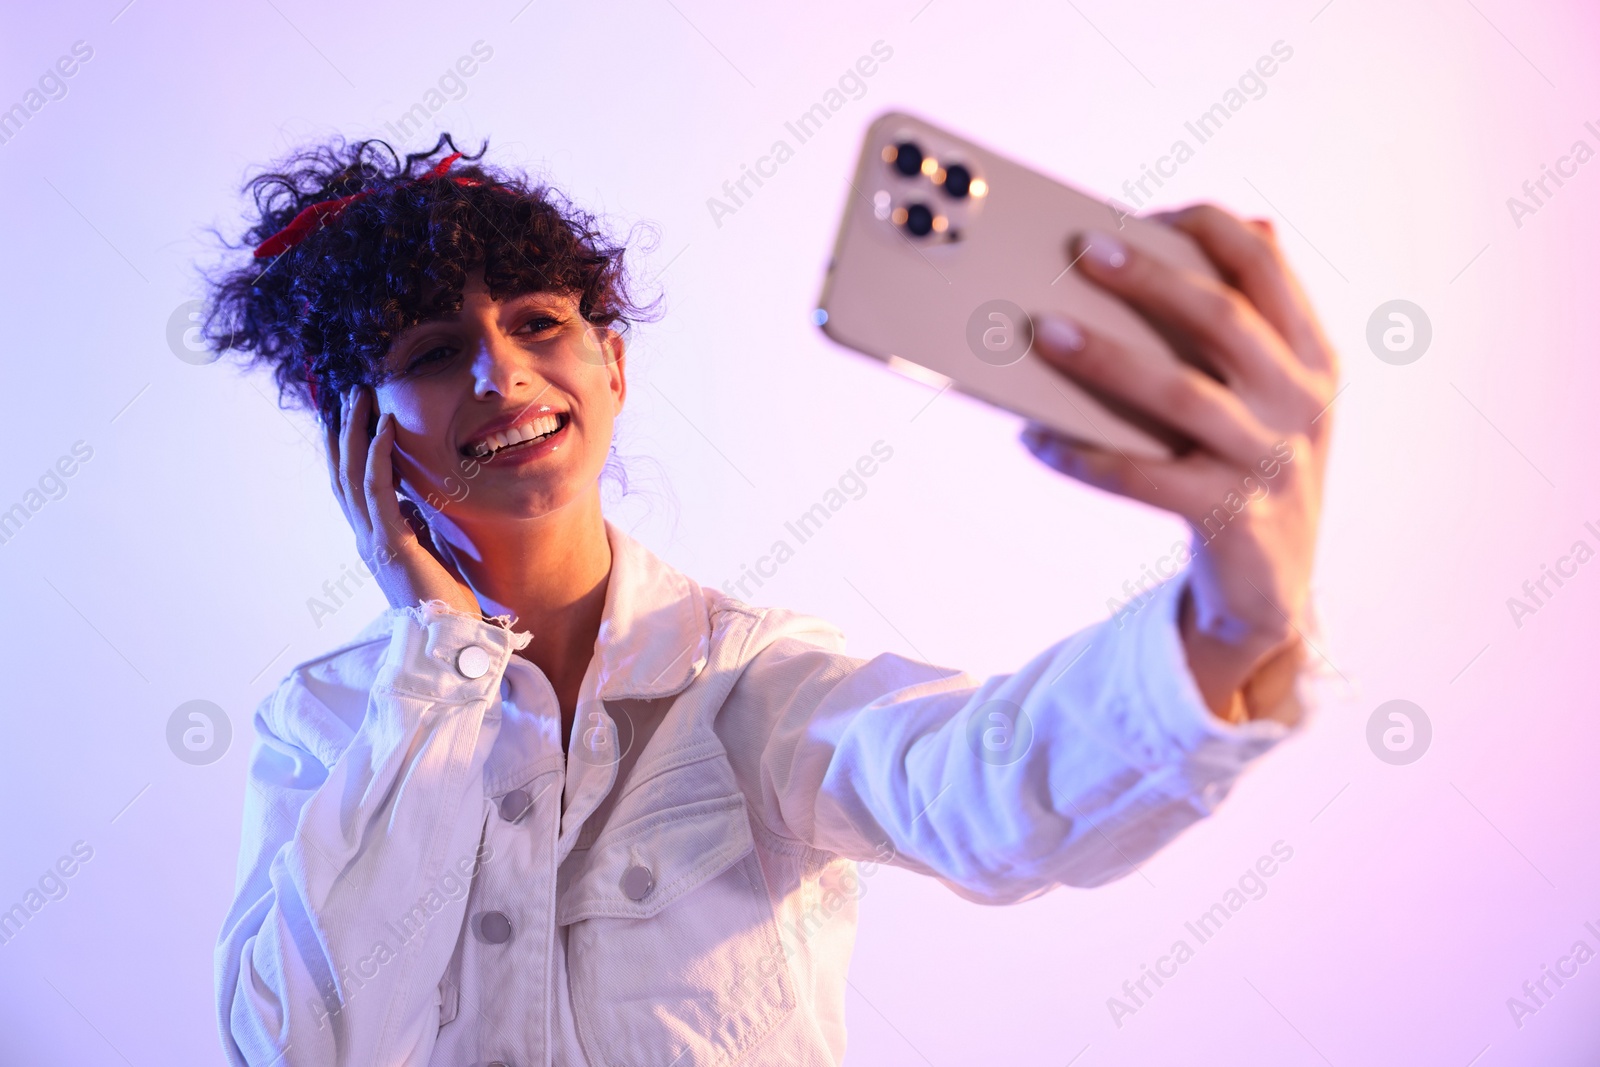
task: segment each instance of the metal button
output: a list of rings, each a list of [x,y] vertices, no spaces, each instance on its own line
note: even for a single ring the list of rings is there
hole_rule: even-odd
[[[488,673],[491,665],[491,656],[482,646],[470,645],[460,650],[456,659],[456,664],[459,671],[464,677],[471,679],[477,679]]]
[[[478,931],[482,940],[491,944],[499,944],[509,940],[512,930],[508,917],[504,913],[497,911],[482,913],[478,918]]]
[[[649,868],[642,865],[636,864],[627,868],[623,873],[620,884],[623,892],[632,900],[639,901],[643,899],[650,893],[654,886],[654,877]]]
[[[500,801],[499,810],[500,815],[503,820],[514,823],[520,820],[532,806],[533,800],[525,790],[515,789],[505,794]]]

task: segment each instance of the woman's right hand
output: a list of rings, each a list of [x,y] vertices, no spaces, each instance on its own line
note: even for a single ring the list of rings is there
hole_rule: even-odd
[[[409,500],[402,501],[395,490],[393,450],[396,429],[392,413],[381,414],[375,435],[366,436],[374,399],[370,388],[358,384],[342,395],[339,426],[327,429],[327,454],[332,487],[356,536],[358,551],[393,607],[415,607],[420,600],[441,600],[455,610],[481,616],[481,605],[449,556],[447,546],[441,551],[417,506]]]

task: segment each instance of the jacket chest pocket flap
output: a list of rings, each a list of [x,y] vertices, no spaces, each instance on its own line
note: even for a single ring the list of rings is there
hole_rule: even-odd
[[[706,1067],[735,1063],[795,1010],[796,996],[754,843],[742,793],[669,807],[604,831],[591,849],[585,869],[572,880],[557,908],[557,922],[567,927],[568,976],[581,1039],[592,1062],[640,1067]]]

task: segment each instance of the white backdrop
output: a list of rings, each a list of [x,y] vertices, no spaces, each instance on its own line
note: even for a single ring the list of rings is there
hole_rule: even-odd
[[[318,626],[306,601],[357,561],[309,421],[276,408],[268,381],[195,361],[181,334],[212,224],[233,236],[246,171],[311,138],[381,134],[419,102],[433,125],[404,144],[490,136],[493,160],[537,169],[621,230],[649,222],[660,239],[638,266],[665,294],[667,317],[635,338],[622,442],[639,490],[614,515],[658,553],[710,585],[734,577],[880,439],[894,456],[757,597],[835,620],[861,656],[888,649],[988,674],[1106,614],[1106,600],[1183,533],[1175,520],[1067,482],[1030,461],[1009,417],[895,377],[823,340],[808,321],[860,132],[879,110],[908,107],[1105,196],[1137,177],[1278,41],[1293,55],[1159,193],[1163,206],[1203,197],[1274,220],[1346,361],[1315,588],[1348,697],[1252,772],[1220,812],[1121,883],[990,910],[894,869],[869,879],[849,994],[850,1064],[1591,1064],[1600,1053],[1600,963],[1581,967],[1532,1014],[1516,1019],[1506,1003],[1581,940],[1600,950],[1594,657],[1600,566],[1584,566],[1518,620],[1506,602],[1581,539],[1600,547],[1594,404],[1599,166],[1570,157],[1576,140],[1600,148],[1596,13],[1570,1],[1533,8],[1503,0],[1243,0],[1211,5],[840,3],[750,9],[709,0],[353,5],[108,0],[10,10],[0,45],[0,103],[27,113],[0,128],[0,279],[7,344],[0,510],[21,503],[25,520],[0,547],[8,692],[0,767],[0,908],[40,903],[0,949],[0,1062],[81,1065],[217,1063],[210,954],[232,887],[252,709],[293,664],[343,641],[385,606],[373,584]],[[1214,940],[1119,1028],[1106,1003],[1278,841],[1294,855]],[[893,57],[736,213],[716,220],[705,204],[881,40]],[[1368,714],[1396,697],[1417,702],[1434,726],[1425,758],[1391,767],[1367,748]],[[1379,361],[1365,341],[1373,309],[1397,297],[1418,303],[1433,325],[1429,351],[1404,367]],[[235,736],[219,761],[193,766],[174,757],[165,732],[174,708],[198,698],[224,708]],[[469,78],[430,89],[477,42],[491,53]],[[1567,155],[1565,183],[1522,192]]]

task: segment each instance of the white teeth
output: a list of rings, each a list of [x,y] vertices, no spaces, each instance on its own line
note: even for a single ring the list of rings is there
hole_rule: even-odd
[[[479,458],[485,458],[508,446],[546,436],[555,432],[561,425],[560,417],[554,414],[541,416],[527,423],[512,427],[510,430],[492,434],[469,448]]]

